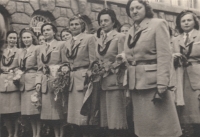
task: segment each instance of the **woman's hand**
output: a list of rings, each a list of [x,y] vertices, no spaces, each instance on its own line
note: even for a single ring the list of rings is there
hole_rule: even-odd
[[[36,91],[39,93],[41,89],[41,84],[36,84]]]
[[[117,55],[116,58],[116,62],[119,64],[123,64],[121,63],[127,62],[126,57],[124,52],[122,52],[122,53]]]
[[[174,60],[175,59],[183,56],[182,55],[181,53],[180,53],[173,53]]]
[[[167,90],[167,86],[163,85],[159,85],[157,86],[158,92],[160,95],[164,94]]]

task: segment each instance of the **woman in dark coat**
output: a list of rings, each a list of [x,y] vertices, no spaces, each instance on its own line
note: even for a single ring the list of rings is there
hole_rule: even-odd
[[[168,89],[170,76],[171,60],[172,56],[170,50],[170,39],[167,22],[162,19],[153,18],[153,14],[150,6],[147,1],[139,0],[129,0],[126,6],[126,10],[128,15],[133,21],[134,23],[127,34],[125,43],[124,47],[125,51],[125,55],[128,63],[128,86],[132,96],[133,106],[133,116],[135,131],[136,135],[140,137],[178,137],[182,134],[177,113],[176,110],[174,101],[172,98],[172,93]]]
[[[41,66],[38,70],[38,74],[36,78],[36,89],[39,93],[41,89],[42,95],[42,99],[41,104],[42,102],[41,111],[41,119],[49,122],[53,125],[55,136],[56,137],[63,137],[63,124],[64,116],[63,103],[62,99],[58,99],[56,95],[57,95],[55,89],[54,79],[58,76],[58,71],[62,66],[63,62],[66,62],[63,53],[64,55],[63,49],[65,46],[65,42],[61,41],[57,41],[55,38],[55,35],[57,31],[56,27],[51,23],[46,23],[42,25],[41,30],[41,31],[45,38],[46,42],[44,45],[40,46],[40,52],[39,57],[40,63],[39,61],[39,66]]]
[[[35,89],[36,75],[37,70],[39,65],[39,46],[36,46],[37,42],[36,36],[34,34],[33,30],[30,28],[24,28],[26,29],[22,29],[20,33],[21,43],[22,47],[21,45],[22,50],[20,53],[19,58],[19,62],[20,68],[23,72],[24,73],[21,78],[20,82],[21,100],[21,115],[25,116],[23,117],[25,118],[29,118],[31,123],[33,133],[33,137],[40,137],[41,124],[40,115],[40,109],[35,106],[31,100],[31,96],[33,96],[33,94],[37,94]]]
[[[118,22],[114,11],[110,9],[103,9],[98,15],[98,22],[101,28],[102,29],[97,32],[97,39],[98,45],[96,48],[96,55],[99,63],[101,67],[105,70],[101,84],[100,99],[100,126],[104,128],[109,128],[107,136],[122,136],[119,131],[121,131],[125,129],[127,129],[126,110],[126,102],[125,97],[126,99],[124,87],[122,86],[123,78],[123,70],[121,70],[120,66],[116,66],[116,56],[121,53],[122,53],[125,39],[125,35],[116,31],[117,23]],[[118,72],[115,70],[119,70]]]
[[[18,36],[17,32],[13,31],[8,31],[7,34],[6,39],[7,45],[6,49],[3,50],[3,54],[2,56],[0,70],[1,68],[0,79],[0,113],[7,129],[9,137],[18,137],[18,128],[19,126],[18,119],[20,115],[21,109],[21,104],[19,88],[13,83],[13,78],[14,78],[16,73],[15,73],[18,68],[19,70],[18,59],[19,61],[20,50],[17,48]]]
[[[193,125],[195,132],[189,135],[190,136],[199,136],[200,112],[199,100],[200,98],[200,61],[199,63],[200,57],[199,59],[200,53],[200,39],[199,24],[198,19],[195,13],[191,12],[193,11],[185,10],[187,11],[182,11],[177,17],[176,22],[177,28],[179,31],[180,35],[179,35],[173,40],[174,64],[175,70],[176,68],[177,91],[181,92],[183,92],[176,95],[183,95],[184,105],[181,107],[180,112],[180,122],[183,124],[189,125]],[[180,101],[181,97],[178,96],[177,97]]]

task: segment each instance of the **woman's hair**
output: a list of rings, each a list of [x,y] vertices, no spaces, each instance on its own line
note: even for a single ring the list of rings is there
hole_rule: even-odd
[[[126,8],[126,12],[129,17],[131,17],[130,14],[130,6],[133,1],[137,1],[142,4],[144,5],[145,9],[146,12],[145,17],[149,18],[153,18],[153,16],[154,14],[152,9],[151,6],[150,6],[148,1],[144,0],[129,0],[127,3]]]
[[[185,10],[180,13],[178,15],[176,19],[176,27],[179,32],[179,33],[183,33],[184,32],[182,28],[181,27],[181,18],[187,14],[191,14],[193,17],[195,24],[194,28],[198,30],[199,30],[199,24],[197,15],[193,12],[189,10]]]
[[[19,44],[18,41],[19,43],[18,39],[19,41],[18,37],[18,33],[16,31],[12,30],[10,32],[9,30],[6,34],[6,42],[7,44],[7,39],[9,35],[13,33],[16,34],[17,38],[17,42],[16,45],[17,43],[17,48],[19,48]]]
[[[99,26],[100,24],[100,19],[101,15],[103,15],[108,14],[111,18],[112,22],[114,22],[115,23],[113,27],[113,28],[117,28],[120,24],[118,20],[117,19],[115,12],[112,10],[107,8],[102,10],[101,10],[98,15],[97,19],[98,21]]]
[[[27,32],[31,34],[33,40],[32,44],[34,45],[38,45],[38,41],[36,36],[32,28],[31,27],[29,28],[25,28],[20,31],[20,38],[21,48],[25,48],[26,47],[23,42],[22,39],[22,37],[23,33]]]
[[[121,32],[121,28],[123,27],[127,27],[130,28],[132,26],[128,23],[124,23],[123,26],[122,24],[118,31]]]
[[[68,33],[72,34],[70,30],[67,28],[63,29],[60,33],[60,37],[63,42],[62,36],[63,31],[64,32],[68,32]]]
[[[44,35],[40,34],[37,36],[37,38],[39,42],[39,38]]]
[[[78,19],[80,23],[81,27],[81,32],[84,32],[86,28],[86,25],[84,21],[83,22],[83,18],[82,15],[78,14],[79,15],[76,15],[71,18],[70,17],[68,24],[70,28],[70,22],[74,20],[77,20]]]
[[[43,34],[43,28],[48,25],[50,25],[52,28],[54,33],[56,34],[57,33],[57,29],[55,25],[53,23],[49,22],[45,23],[41,26],[41,34]]]

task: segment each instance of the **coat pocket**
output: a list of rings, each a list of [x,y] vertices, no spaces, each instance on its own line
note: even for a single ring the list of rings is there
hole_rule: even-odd
[[[142,90],[145,89],[155,88],[157,85],[157,65],[155,64],[151,65],[140,65],[136,66],[136,89]]]
[[[199,64],[197,65],[192,65],[187,67],[187,71],[189,78],[189,79],[192,89],[196,90],[200,90],[200,65]]]
[[[152,64],[154,65],[145,65],[145,69],[146,83],[148,85],[153,85],[157,84],[157,64]]]

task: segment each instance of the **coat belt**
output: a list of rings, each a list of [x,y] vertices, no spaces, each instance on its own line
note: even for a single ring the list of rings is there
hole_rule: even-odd
[[[135,66],[140,65],[146,65],[157,64],[157,60],[155,59],[151,60],[144,60],[132,61],[128,61],[129,65]]]

